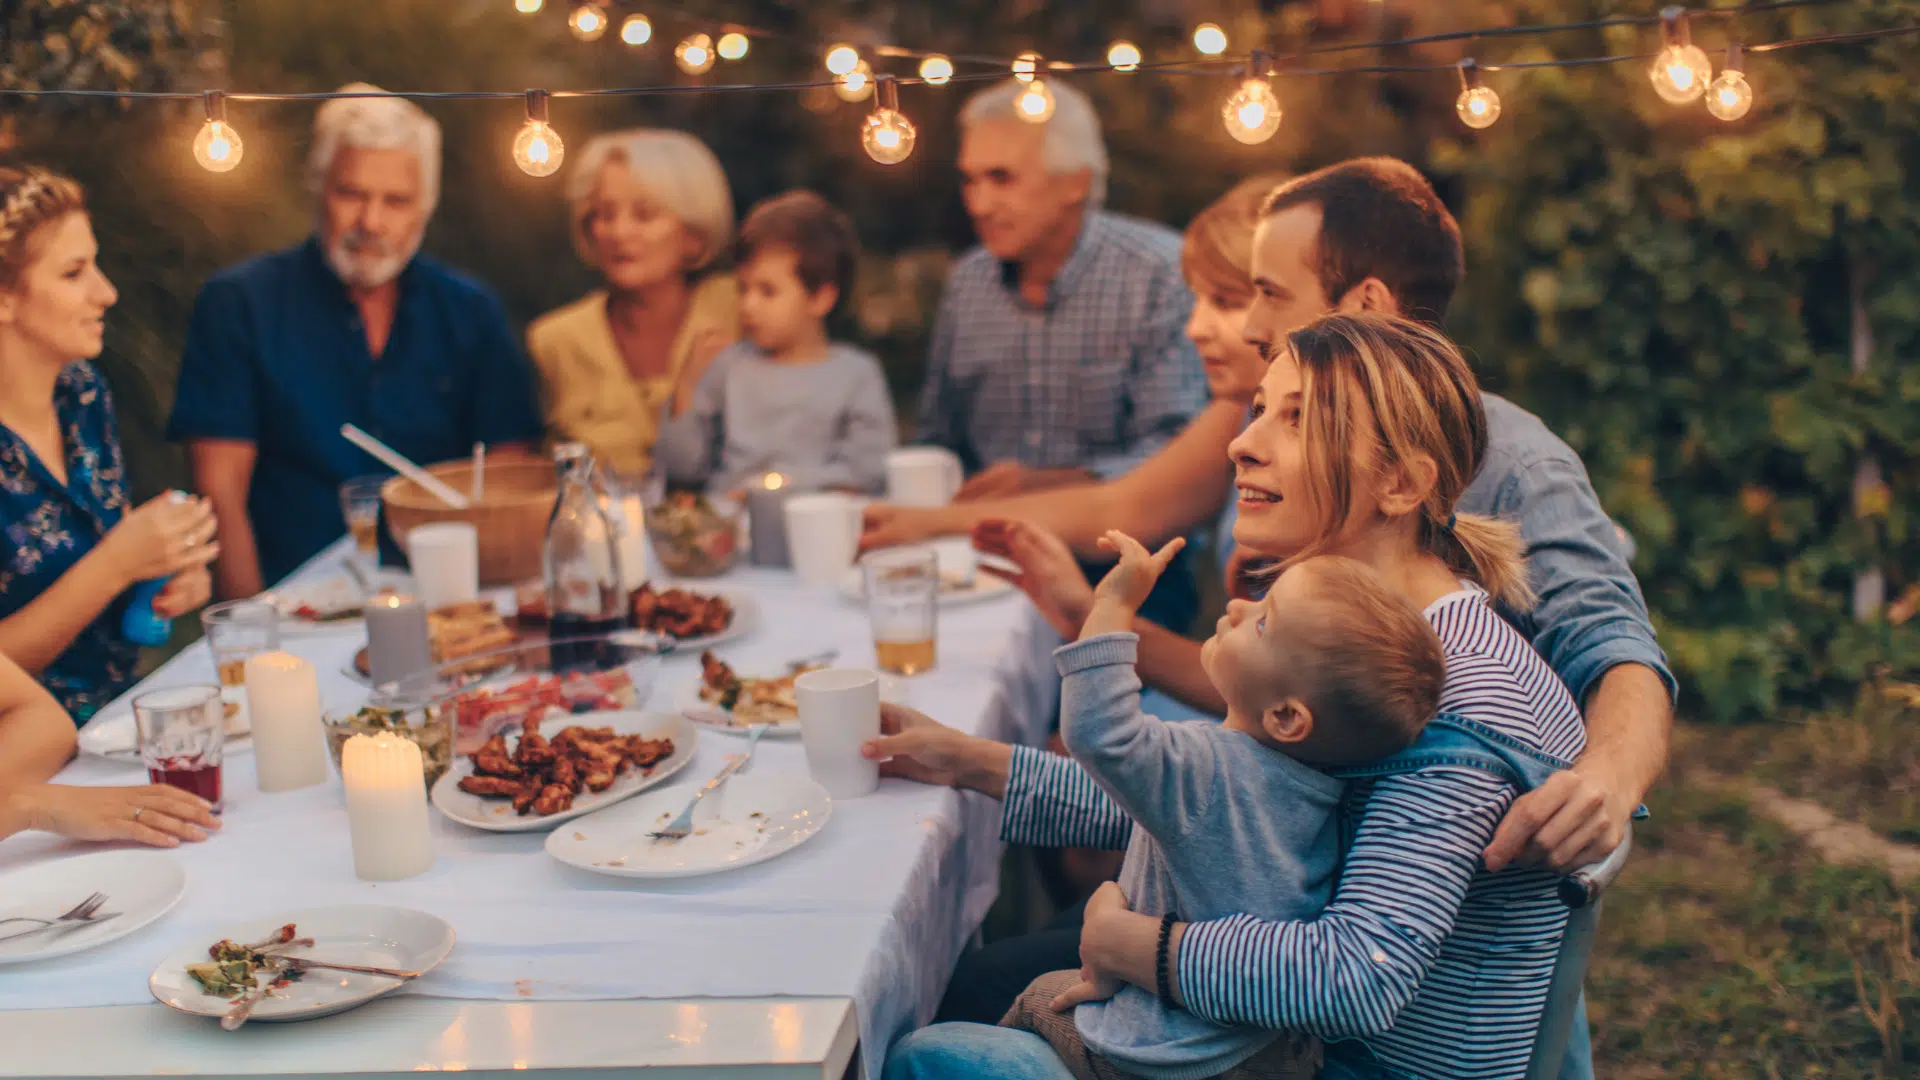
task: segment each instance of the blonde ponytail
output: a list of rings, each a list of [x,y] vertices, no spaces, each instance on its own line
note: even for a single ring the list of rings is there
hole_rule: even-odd
[[[1527,579],[1524,542],[1519,529],[1514,523],[1483,515],[1454,513],[1444,524],[1427,523],[1422,546],[1445,562],[1454,573],[1475,582],[1485,589],[1495,601],[1512,611],[1523,612],[1533,608],[1536,596]]]

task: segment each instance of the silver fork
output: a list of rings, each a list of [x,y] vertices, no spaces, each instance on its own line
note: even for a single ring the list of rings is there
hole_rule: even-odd
[[[0,941],[9,941],[64,926],[95,921],[95,915],[108,899],[104,893],[95,892],[73,908],[51,920],[25,916],[12,917],[0,920],[0,924],[19,922],[30,922],[39,923],[37,927],[0,937]],[[116,912],[106,918],[116,917]]]
[[[678,815],[664,829],[647,834],[656,841],[676,841],[690,835],[692,818],[696,807],[703,798],[720,786],[735,773],[745,768],[752,758],[755,746],[767,729],[767,725],[756,725],[751,730],[745,752],[731,759],[724,768],[697,792]]]

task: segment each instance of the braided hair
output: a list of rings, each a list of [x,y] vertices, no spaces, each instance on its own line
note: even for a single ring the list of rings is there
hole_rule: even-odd
[[[0,166],[0,287],[14,286],[33,258],[36,238],[43,228],[74,212],[85,210],[84,193],[79,184],[72,179],[35,166],[20,168]]]

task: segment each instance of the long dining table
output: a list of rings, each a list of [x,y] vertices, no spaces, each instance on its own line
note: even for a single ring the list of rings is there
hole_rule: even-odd
[[[930,1018],[954,963],[996,896],[1000,853],[997,804],[976,794],[886,779],[876,794],[837,803],[822,833],[788,853],[755,866],[688,880],[652,882],[603,877],[562,865],[543,851],[544,833],[489,834],[434,816],[434,867],[409,881],[373,883],[355,879],[343,794],[336,773],[323,785],[272,795],[259,793],[248,753],[227,757],[224,828],[209,841],[164,852],[187,872],[186,896],[169,914],[123,939],[68,957],[0,967],[0,1077],[395,1077],[429,1070],[538,1077],[583,1072],[742,1078],[876,1076],[890,1042]],[[444,964],[404,989],[344,1014],[292,1024],[253,1024],[228,1033],[212,1020],[178,1013],[153,1001],[147,979],[161,957],[185,943],[217,940],[223,927],[333,904],[387,904],[430,912],[452,924],[458,941]],[[1046,656],[1054,640],[1017,593],[940,612],[937,667],[902,683],[899,699],[965,731],[1030,744],[1044,737],[1058,688]],[[832,647],[841,666],[870,667],[875,660],[865,611],[836,589],[806,587],[787,571],[739,567],[717,581],[755,596],[760,617],[753,632],[716,650],[743,670],[762,670]],[[315,664],[328,709],[355,708],[367,691],[347,670],[365,631],[357,623],[284,633],[281,647]],[[211,654],[198,642],[165,663],[100,715],[106,716],[149,688],[214,682]],[[0,876],[91,849],[39,833],[0,840]],[[670,783],[693,790],[744,743],[727,733],[702,730],[693,763]],[[83,755],[56,779],[71,784],[145,783],[139,764]],[[700,672],[696,656],[670,655],[660,661],[648,706],[668,710]],[[763,739],[754,770],[806,771],[798,741]],[[289,578],[294,585],[340,575],[351,548],[343,540]]]

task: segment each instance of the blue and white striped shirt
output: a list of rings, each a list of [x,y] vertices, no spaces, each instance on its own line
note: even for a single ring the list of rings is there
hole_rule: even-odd
[[[1180,273],[1180,235],[1163,226],[1091,209],[1069,258],[1050,286],[1046,304],[1036,308],[1023,301],[1005,266],[984,249],[974,249],[956,263],[935,319],[916,441],[948,447],[958,454],[969,473],[1008,459],[1033,468],[1087,468],[1106,478],[1122,474],[1163,446],[1204,406],[1207,397],[1202,364],[1184,329],[1194,300]]]
[[[1315,921],[1273,922],[1242,915],[1191,925],[1182,940],[1176,971],[1186,1007],[1208,1020],[1314,1033],[1330,1040],[1357,1039],[1389,1066],[1420,1077],[1502,1080],[1523,1077],[1568,913],[1555,896],[1556,876],[1541,867],[1482,871],[1479,858],[1516,793],[1514,787],[1477,770],[1439,766],[1353,785],[1360,818],[1334,900]],[[1440,599],[1425,611],[1444,645],[1448,677],[1440,706],[1561,759],[1575,760],[1586,743],[1582,719],[1570,693],[1518,632],[1498,616],[1481,590],[1473,587]],[[1001,832],[1007,841],[1045,846],[1124,847],[1132,825],[1071,759],[1016,747]]]

